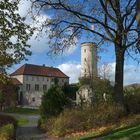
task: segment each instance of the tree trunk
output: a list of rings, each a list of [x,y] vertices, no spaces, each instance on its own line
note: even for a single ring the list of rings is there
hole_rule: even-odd
[[[123,83],[124,67],[124,50],[122,48],[124,47],[116,46],[115,52],[116,54],[116,59],[115,74],[115,81],[114,92],[114,96],[113,94],[115,102],[123,105],[124,103],[123,87]]]

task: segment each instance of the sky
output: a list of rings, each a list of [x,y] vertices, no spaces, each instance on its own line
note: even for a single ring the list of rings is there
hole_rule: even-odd
[[[33,64],[41,65],[45,64],[47,66],[51,66],[59,68],[63,72],[70,77],[70,83],[74,83],[78,82],[78,78],[80,77],[81,59],[80,44],[84,42],[89,42],[90,40],[83,38],[81,39],[83,40],[78,40],[76,45],[71,47],[69,50],[62,55],[49,57],[47,54],[48,49],[47,41],[48,39],[46,34],[43,34],[36,39],[36,35],[38,35],[38,32],[35,32],[33,36],[28,42],[31,46],[32,55],[28,57],[28,61],[23,61],[19,64],[13,65],[7,72],[11,73],[21,66],[26,63]],[[108,76],[110,80],[114,81],[115,65],[115,55],[112,46],[108,47],[104,46],[105,50],[104,51],[99,53],[99,58],[98,62],[99,74],[100,72],[102,75],[102,71],[104,64],[110,65],[109,66],[109,72]],[[124,72],[124,84],[126,85],[134,83],[140,83],[140,66],[136,62],[131,60],[131,58],[126,57],[125,61]],[[18,11],[21,16],[26,16],[30,8],[31,4],[29,0],[21,0],[19,7],[19,11]],[[28,17],[26,21],[27,23],[31,24],[36,27],[40,27],[40,23],[44,21],[44,19],[49,18],[49,16],[43,15],[39,16],[41,17],[37,17],[37,23],[33,23],[31,19],[27,16]],[[108,50],[105,49],[108,48]]]

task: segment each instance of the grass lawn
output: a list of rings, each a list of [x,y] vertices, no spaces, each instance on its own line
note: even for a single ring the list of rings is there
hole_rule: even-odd
[[[133,115],[135,116],[130,116],[127,118],[125,118],[118,123],[114,124],[111,124],[107,126],[101,127],[103,128],[94,129],[87,132],[82,132],[78,134],[75,134],[75,136],[70,136],[70,140],[140,140],[140,115]]]
[[[122,139],[129,140],[140,140],[140,124],[137,124],[139,125],[128,127],[129,128],[125,128],[121,130],[117,130],[117,131],[112,133],[108,135],[103,137],[104,138],[99,138],[102,140],[115,140],[113,139],[122,140]]]
[[[29,123],[27,122],[29,122],[27,118],[21,117],[15,117],[15,118],[17,122],[18,127],[19,126],[23,126],[27,124]]]
[[[34,115],[39,114],[39,109],[34,109],[26,108],[16,107],[14,108],[7,109],[3,112],[10,113],[22,114],[29,115]]]

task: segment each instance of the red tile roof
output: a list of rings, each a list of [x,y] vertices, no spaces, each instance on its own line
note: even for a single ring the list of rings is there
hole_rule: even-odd
[[[42,66],[30,64],[25,64],[22,66],[10,75],[12,76],[19,75],[29,75],[42,76],[55,77],[66,78],[70,78],[61,71],[57,68]]]

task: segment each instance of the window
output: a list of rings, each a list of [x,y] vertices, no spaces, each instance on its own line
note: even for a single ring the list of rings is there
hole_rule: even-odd
[[[86,49],[84,49],[84,52],[86,52]]]
[[[47,85],[43,85],[43,90],[46,91],[47,89]]]
[[[28,81],[28,76],[26,76],[26,81]]]
[[[29,91],[30,91],[30,84],[26,84],[26,90]]]
[[[37,83],[35,86],[35,91],[39,91],[39,85]]]
[[[34,81],[34,77],[32,75],[32,81]]]
[[[84,61],[86,61],[86,58],[84,58]]]
[[[33,96],[32,101],[35,102],[35,97],[34,98]]]

